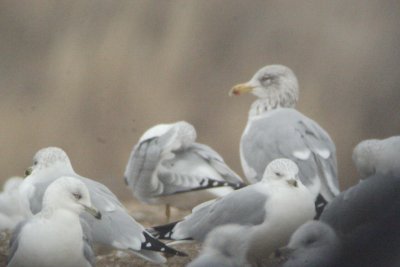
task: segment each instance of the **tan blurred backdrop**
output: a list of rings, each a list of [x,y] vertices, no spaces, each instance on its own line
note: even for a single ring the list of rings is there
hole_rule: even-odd
[[[351,150],[361,139],[380,138],[400,134],[400,34],[399,1],[235,1],[231,0],[193,1],[105,1],[59,1],[1,0],[0,5],[0,159],[1,181],[12,175],[22,175],[37,150],[50,145],[61,147],[67,151],[77,172],[100,181],[108,186],[126,201],[131,197],[122,180],[123,171],[132,147],[146,129],[158,123],[186,120],[196,126],[199,141],[208,144],[218,151],[235,171],[242,174],[238,151],[239,139],[246,123],[249,106],[254,99],[251,95],[235,98],[227,97],[231,85],[248,80],[257,69],[267,64],[280,63],[291,67],[298,76],[301,89],[299,109],[326,129],[336,142],[341,186],[345,188],[356,182],[357,176],[351,161]]]

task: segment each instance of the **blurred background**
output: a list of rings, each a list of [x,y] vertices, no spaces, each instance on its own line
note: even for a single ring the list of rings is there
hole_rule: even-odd
[[[239,156],[239,139],[246,124],[249,105],[256,99],[252,96],[228,97],[228,91],[234,84],[246,81],[262,66],[275,63],[287,65],[297,74],[300,85],[299,110],[316,121],[329,132],[336,144],[341,188],[346,188],[359,180],[351,160],[352,149],[359,141],[369,138],[381,138],[400,134],[400,36],[399,1],[322,1],[318,0],[296,1],[254,1],[231,0],[193,1],[144,0],[118,1],[101,0],[89,1],[1,0],[0,8],[0,182],[13,175],[23,175],[25,169],[32,164],[32,157],[38,149],[49,146],[58,146],[66,150],[77,172],[106,184],[123,200],[131,200],[131,194],[125,187],[122,177],[131,149],[145,130],[156,124],[184,120],[194,125],[198,133],[198,141],[209,145],[219,152],[235,171],[242,174]]]

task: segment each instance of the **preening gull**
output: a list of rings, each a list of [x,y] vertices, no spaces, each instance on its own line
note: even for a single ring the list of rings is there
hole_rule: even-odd
[[[295,109],[299,94],[298,82],[296,76],[288,67],[280,65],[270,65],[262,68],[255,73],[251,80],[246,83],[234,86],[230,91],[230,95],[239,95],[243,93],[251,93],[258,98],[251,106],[247,124],[240,141],[240,155],[243,170],[247,179],[253,183],[260,181],[266,165],[274,159],[283,157],[291,159],[298,164],[300,171],[300,178],[304,185],[311,190],[318,201],[316,206],[320,208],[335,197],[339,192],[337,173],[336,151],[335,146],[328,133],[315,122]]]
[[[76,174],[67,155],[62,149],[55,147],[50,147],[39,150],[34,157],[34,165],[27,170],[28,177],[25,179],[20,188],[20,198],[25,202],[25,206],[29,208],[34,214],[40,211],[42,207],[42,200],[43,194],[48,185],[59,177],[67,175],[75,177],[84,182],[90,193],[93,204],[99,209],[103,216],[102,220],[95,220],[90,216],[81,215],[81,218],[89,227],[92,231],[94,243],[122,250],[129,250],[142,257],[153,262],[162,263],[167,260],[156,251],[177,255],[183,254],[167,246],[153,237],[144,228],[131,217],[117,198],[106,186],[93,180],[86,178]]]
[[[3,190],[0,194],[0,231],[5,230],[11,230],[21,221],[26,218],[27,214],[25,214],[24,209],[21,207],[19,199],[19,194],[18,192],[20,184],[23,182],[23,178],[15,176],[10,178],[5,182],[3,186]]]
[[[91,245],[90,237],[86,236],[80,223],[79,214],[86,212],[92,217],[97,220],[101,219],[101,215],[91,203],[89,192],[84,183],[73,177],[61,177],[49,185],[43,196],[43,207],[41,211],[31,218],[22,222],[18,225],[13,233],[10,243],[10,253],[8,267],[55,267],[69,267],[82,266],[91,267],[95,265],[95,257]]]
[[[250,266],[246,259],[247,245],[248,238],[247,234],[250,230],[250,226],[245,226],[233,224],[230,224],[217,227],[208,233],[199,256],[186,266],[189,267],[210,267],[214,266],[223,267],[250,267]]]
[[[362,178],[366,178],[375,174],[382,175],[389,175],[400,176],[400,136],[393,136],[388,138],[380,140],[378,139],[373,139],[365,140],[361,142],[354,148],[352,158],[355,165],[358,171]]]
[[[343,261],[340,266],[399,266],[400,260],[399,248],[400,246],[400,230],[399,226],[400,218],[400,177],[389,175],[374,175],[366,179],[343,192],[327,205],[325,209],[321,215],[320,220],[330,225],[336,232],[341,239],[343,248]]]
[[[252,232],[258,231],[266,237],[270,234],[275,236],[272,241],[277,243],[272,244],[270,239],[266,238],[262,241],[263,248],[276,246],[275,249],[285,244],[292,233],[297,227],[308,220],[312,219],[315,214],[314,198],[307,188],[302,184],[298,177],[298,169],[295,163],[288,159],[278,159],[271,162],[266,169],[263,179],[259,182],[232,192],[224,197],[206,202],[195,207],[190,215],[186,216],[182,221],[152,228],[153,233],[161,238],[180,240],[193,239],[199,241],[203,241],[208,233],[216,227],[221,225],[232,224],[247,225]],[[254,239],[254,244],[259,244],[259,240]],[[257,257],[259,255],[256,250],[253,257]]]
[[[337,267],[339,263],[341,247],[341,243],[339,238],[330,226],[320,221],[311,221],[302,225],[293,233],[287,246],[279,249],[276,253],[278,257],[285,259],[280,266],[284,267]]]
[[[234,190],[230,187],[237,188],[243,186],[241,178],[232,170],[226,164],[220,155],[210,147],[196,142],[196,131],[192,125],[184,121],[180,121],[170,124],[159,124],[146,131],[132,150],[124,175],[125,180],[135,197],[146,204],[167,204],[167,217],[169,217],[169,205],[180,208],[189,209],[200,203],[226,194]]]

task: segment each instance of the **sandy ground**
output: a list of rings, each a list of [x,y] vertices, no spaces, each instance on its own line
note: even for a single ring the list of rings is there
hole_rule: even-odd
[[[162,224],[166,222],[166,220],[163,207],[159,206],[151,206],[141,205],[134,201],[128,203],[124,203],[127,208],[135,219],[146,227]],[[116,267],[134,267],[143,266],[147,267],[160,266],[146,261],[135,255],[130,253],[118,251],[113,251],[108,254],[97,256],[97,261],[96,266],[99,267],[111,266]],[[173,267],[184,266],[194,258],[196,257],[200,249],[200,245],[196,243],[191,243],[189,244],[180,244],[173,247],[176,249],[182,251],[188,254],[188,257],[169,257],[166,264],[161,266],[169,266]],[[6,266],[10,233],[6,232],[0,232],[0,266]],[[176,209],[172,209],[171,221],[177,220],[183,217],[187,212],[180,211]]]

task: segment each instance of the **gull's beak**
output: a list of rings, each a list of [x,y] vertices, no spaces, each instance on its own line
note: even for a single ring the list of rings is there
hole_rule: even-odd
[[[32,172],[33,170],[33,166],[31,166],[25,170],[25,177],[29,176]]]
[[[229,92],[229,96],[235,95],[239,95],[250,92],[255,88],[247,83],[242,83],[244,84],[239,84],[234,86]]]
[[[91,215],[97,219],[99,219],[99,221],[102,217],[101,213],[96,209],[94,207],[90,207],[85,205],[83,205],[86,212],[87,212]]]
[[[294,187],[298,187],[298,181],[295,179],[291,179],[287,180],[287,183],[292,186]]]

